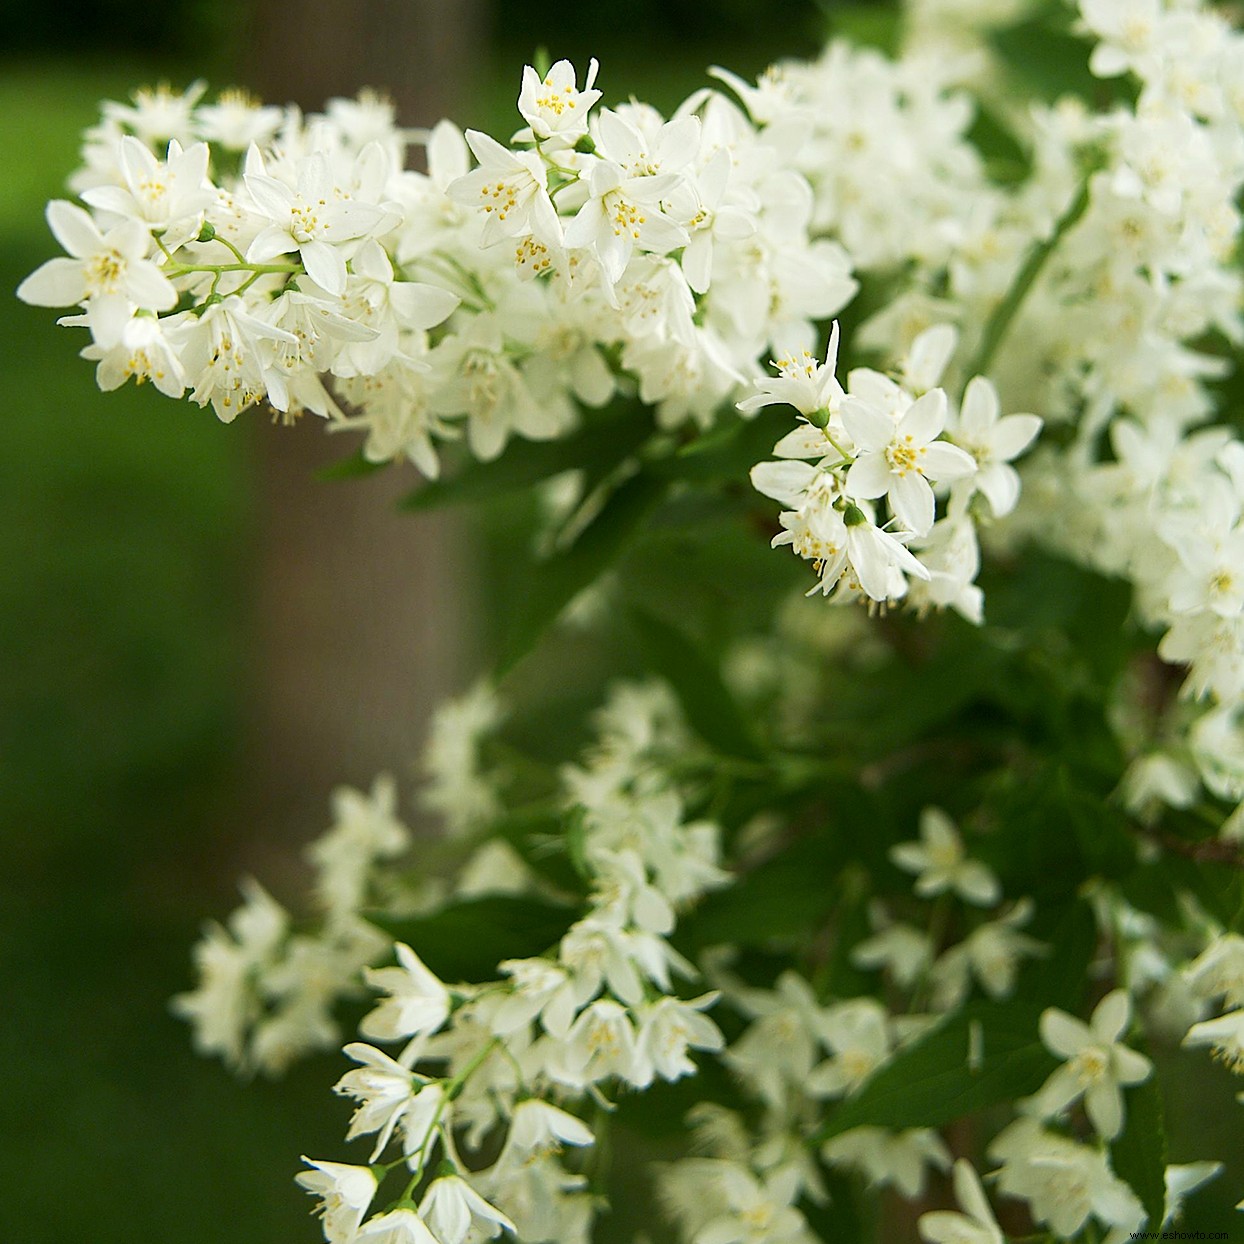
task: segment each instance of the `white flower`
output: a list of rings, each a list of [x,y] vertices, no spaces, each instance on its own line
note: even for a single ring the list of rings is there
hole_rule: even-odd
[[[1210,1045],[1213,1055],[1238,1074],[1244,1074],[1244,1007],[1229,1012],[1215,1019],[1201,1022],[1194,1025],[1184,1038],[1182,1044],[1190,1046]]]
[[[928,580],[930,571],[904,546],[910,533],[890,533],[875,525],[859,507],[852,505],[847,508],[842,520],[846,530],[846,559],[857,581],[855,585],[872,600],[883,601],[901,598],[906,592],[906,575]],[[827,560],[821,577],[821,590],[826,594],[837,583],[837,574],[831,582],[829,570],[832,563]]]
[[[955,442],[975,460],[976,472],[967,483],[985,496],[995,517],[1002,517],[1013,510],[1020,494],[1020,479],[1010,462],[1028,448],[1041,429],[1042,421],[1037,415],[1017,414],[999,418],[1000,405],[996,390],[988,379],[978,376],[969,381],[954,432]]]
[[[506,1152],[524,1161],[537,1155],[558,1152],[564,1144],[579,1147],[590,1145],[595,1141],[591,1130],[581,1119],[542,1100],[531,1098],[521,1102],[515,1107],[506,1144]]]
[[[268,173],[255,147],[248,156],[244,181],[258,212],[273,222],[255,237],[247,251],[247,262],[260,263],[297,251],[308,275],[327,293],[340,296],[346,288],[346,258],[338,244],[369,235],[390,221],[387,212],[379,206],[342,198],[338,193],[327,157],[318,153],[299,160],[296,191]]]
[[[217,199],[208,177],[209,149],[205,143],[196,143],[185,150],[174,140],[168,144],[167,161],[158,161],[149,148],[133,136],[124,136],[119,147],[119,164],[125,184],[92,187],[81,192],[83,200],[98,210],[143,223],[150,229],[161,232],[163,245],[171,252],[199,232],[202,214]]]
[[[806,1080],[806,1087],[814,1093],[837,1097],[853,1092],[890,1056],[892,1046],[888,1012],[874,999],[865,997],[850,1000],[827,1009],[819,1016],[816,1026],[818,1035],[832,1057],[813,1070]]]
[[[553,149],[572,146],[587,133],[587,114],[602,95],[594,86],[599,67],[597,59],[591,58],[582,91],[576,88],[576,72],[571,62],[563,59],[553,64],[543,79],[532,66],[524,66],[520,93],[517,103],[518,110],[527,122],[535,139],[545,142]]]
[[[512,991],[498,1006],[492,1020],[493,1030],[500,1035],[508,1035],[538,1018],[546,1031],[555,1037],[565,1037],[576,1014],[576,984],[567,970],[545,959],[505,960],[497,966],[500,972],[511,977],[514,983]]]
[[[209,926],[194,955],[200,981],[196,990],[176,996],[172,1001],[173,1012],[193,1023],[195,1046],[202,1053],[218,1053],[233,1066],[241,1065],[248,1028],[261,1012],[257,980],[273,967],[288,933],[289,915],[257,882],[246,878],[241,887],[245,902],[228,919],[228,931],[215,924]]]
[[[693,159],[699,144],[699,121],[691,116],[663,125],[652,143],[631,123],[607,108],[598,115],[596,154],[587,158],[586,175],[579,180],[589,195],[565,229],[565,242],[568,247],[587,249],[596,257],[610,287],[618,283],[636,247],[660,256],[689,243],[689,234],[662,210],[662,203],[681,182],[680,171]]]
[[[1153,67],[1160,44],[1159,30],[1162,19],[1160,0],[1079,0],[1079,7],[1085,24],[1101,41],[1094,49],[1089,63],[1091,71],[1099,77],[1115,77],[1131,69],[1144,74]]]
[[[360,1024],[360,1030],[364,1035],[383,1040],[398,1040],[422,1034],[434,1033],[443,1025],[451,1010],[451,998],[445,986],[422,962],[410,947],[402,943],[396,943],[396,953],[401,966],[367,970],[365,974],[366,981],[375,988],[391,995],[366,1016]]]
[[[1184,970],[1188,981],[1197,995],[1209,1001],[1221,996],[1229,1007],[1244,1007],[1244,937],[1234,933],[1227,933],[1216,937],[1204,951]]]
[[[361,1065],[359,1069],[346,1073],[334,1087],[333,1091],[361,1102],[352,1117],[346,1140],[371,1132],[378,1132],[377,1141],[370,1160],[374,1162],[379,1159],[395,1128],[407,1113],[415,1099],[418,1089],[412,1070],[371,1046],[361,1043],[350,1043],[343,1048],[346,1055]]]
[[[716,1177],[714,1190],[724,1198],[727,1209],[706,1224],[695,1236],[695,1244],[792,1244],[809,1238],[806,1221],[793,1204],[800,1193],[796,1170],[791,1167],[782,1168],[761,1178],[735,1163],[722,1163]]]
[[[446,193],[456,202],[483,209],[485,218],[482,240],[486,246],[507,238],[531,234],[546,246],[561,248],[562,228],[547,189],[547,173],[544,163],[535,152],[513,152],[482,132],[469,129],[464,137],[480,166],[450,184]]]
[[[377,1179],[369,1168],[330,1162],[317,1161],[304,1157],[303,1161],[315,1169],[296,1174],[296,1183],[323,1200],[318,1212],[322,1215],[325,1238],[328,1244],[351,1244],[376,1191]]]
[[[263,106],[260,101],[244,90],[233,89],[222,91],[214,104],[201,106],[194,113],[195,126],[200,136],[230,151],[237,152],[246,151],[253,143],[262,146],[270,143],[283,118],[283,110],[274,106]]]
[[[1121,1087],[1137,1084],[1148,1078],[1153,1068],[1149,1060],[1119,1041],[1131,1019],[1130,999],[1125,991],[1117,990],[1105,996],[1096,1007],[1088,1025],[1061,1010],[1049,1007],[1039,1019],[1042,1041],[1051,1052],[1066,1060],[1029,1101],[1042,1118],[1060,1114],[1083,1095],[1089,1120],[1101,1136],[1110,1141],[1122,1131],[1124,1116]]]
[[[719,996],[715,992],[687,1001],[670,996],[640,1007],[637,1013],[638,1024],[637,1051],[642,1070],[638,1082],[649,1082],[654,1074],[669,1082],[695,1073],[696,1067],[687,1054],[689,1049],[721,1050],[725,1039],[716,1024],[701,1012],[712,1006]]]
[[[883,912],[879,911],[871,914],[875,925],[880,924],[879,932],[855,945],[851,953],[851,961],[855,966],[867,969],[885,968],[900,988],[910,988],[927,970],[931,962],[933,947],[928,933],[905,923],[887,923]]]
[[[188,325],[182,315],[160,319],[150,315],[140,315],[128,320],[123,326],[119,340],[108,348],[95,343],[82,350],[82,357],[98,360],[95,380],[103,392],[115,390],[132,377],[138,385],[149,381],[166,396],[179,399],[186,390],[186,375],[179,353]]]
[[[940,808],[928,807],[921,812],[920,827],[921,841],[901,843],[891,848],[890,857],[901,869],[918,875],[914,887],[916,894],[924,898],[934,897],[948,891],[955,893],[965,901],[981,906],[989,906],[997,902],[1001,891],[997,878],[985,865],[966,856],[962,841],[951,819]]]
[[[1075,1237],[1092,1215],[1104,1225],[1118,1229],[1108,1238],[1122,1241],[1144,1221],[1145,1211],[1130,1187],[1111,1171],[1106,1153],[1046,1131],[1033,1119],[1022,1117],[997,1136],[988,1151],[991,1158],[1004,1164],[996,1174],[998,1188],[1004,1195],[1018,1197],[1028,1201],[1033,1218],[1064,1238]]]
[[[357,1244],[442,1244],[413,1209],[401,1208],[372,1219],[366,1223],[354,1238]]]
[[[970,987],[972,976],[976,978],[989,996],[996,999],[1009,996],[1014,989],[1020,962],[1024,959],[1039,956],[1049,951],[1047,945],[1017,930],[1031,919],[1034,904],[1026,896],[999,918],[980,925],[962,942],[946,951],[936,962],[932,970],[935,1009],[951,1009],[962,1001]]]
[[[739,411],[750,413],[763,406],[779,403],[789,404],[806,417],[822,412],[836,414],[845,393],[835,376],[840,332],[839,323],[836,319],[832,325],[825,361],[820,363],[806,350],[786,352],[772,362],[780,374],[775,378],[765,377],[754,382],[758,393],[737,403]],[[831,452],[831,447],[821,435],[813,454],[797,456],[823,456]],[[808,435],[817,436],[809,430]]]
[[[820,1148],[823,1158],[832,1165],[842,1165],[860,1170],[874,1186],[892,1185],[904,1196],[910,1199],[919,1196],[924,1186],[926,1164],[943,1170],[950,1165],[950,1154],[941,1138],[931,1129],[923,1128],[892,1132],[882,1128],[867,1126],[851,1129],[831,1139]]]
[[[976,470],[972,458],[960,448],[935,439],[944,427],[947,411],[945,393],[936,388],[918,398],[896,422],[888,413],[851,394],[841,404],[841,418],[859,453],[846,478],[846,492],[857,499],[874,499],[887,495],[896,517],[911,531],[923,535],[933,526],[934,498],[929,481],[961,479]]]
[[[546,1074],[558,1082],[580,1090],[612,1075],[637,1084],[642,1069],[637,1056],[636,1035],[630,1014],[626,1008],[611,1000],[603,999],[591,1004],[582,1011],[563,1040],[549,1050],[546,1057]]]
[[[84,303],[87,323],[97,344],[107,349],[119,343],[134,310],[169,311],[177,304],[178,291],[149,256],[152,243],[147,227],[135,220],[124,219],[102,234],[89,213],[64,199],[49,202],[46,214],[51,231],[70,256],[48,260],[18,286],[17,297],[32,305],[58,308]]]
[[[696,179],[699,201],[698,209],[685,223],[691,238],[683,253],[681,264],[689,285],[698,294],[706,293],[711,283],[714,259],[714,242],[719,239],[727,244],[747,238],[756,232],[757,220],[754,212],[725,201],[733,162],[730,150],[722,147],[709,161]]]
[[[936,1211],[920,1215],[918,1226],[923,1238],[931,1244],[1004,1244],[1004,1237],[991,1209],[975,1170],[969,1161],[960,1159],[954,1163],[953,1179],[956,1198],[964,1213],[949,1211]]]
[[[209,306],[188,331],[182,359],[189,383],[193,385],[191,400],[202,406],[210,403],[219,420],[228,424],[242,411],[266,395],[273,373],[271,356],[275,346],[296,347],[299,341],[292,333],[265,322],[249,312],[240,297],[227,297],[223,301]]]
[[[515,1226],[506,1216],[485,1200],[463,1179],[457,1175],[441,1176],[430,1184],[419,1206],[419,1213],[441,1244],[464,1244],[470,1234],[473,1239],[478,1239],[480,1233],[490,1240],[504,1230],[516,1232]]]

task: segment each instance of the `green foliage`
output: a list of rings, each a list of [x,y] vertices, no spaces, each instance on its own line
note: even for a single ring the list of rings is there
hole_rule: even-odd
[[[1001,1003],[973,1002],[940,1022],[933,1030],[902,1048],[867,1081],[855,1095],[834,1109],[814,1138],[819,1142],[858,1126],[877,1126],[897,1129],[940,1126],[999,1103],[1007,1103],[1035,1092],[1058,1063],[1039,1040],[1037,1025],[1042,1008],[1025,999]]]
[[[532,559],[524,576],[524,592],[509,620],[496,669],[499,678],[520,661],[578,593],[592,585],[619,558],[629,542],[666,492],[666,482],[642,471],[631,476],[610,494],[601,508],[570,545],[541,560]]]
[[[668,681],[678,698],[688,724],[707,743],[723,756],[757,760],[761,753],[733,697],[721,679],[720,672],[706,656],[702,647],[692,642],[676,628],[641,610],[633,609],[630,614],[629,622],[639,638],[650,668]]]
[[[403,507],[416,512],[451,505],[477,504],[511,493],[523,491],[568,470],[583,470],[591,481],[598,481],[628,459],[652,433],[651,413],[631,401],[619,400],[602,412],[589,412],[581,429],[553,442],[535,442],[517,438],[512,439],[501,456],[487,463],[466,455],[446,477],[426,482],[405,497]]]
[[[368,917],[397,941],[408,943],[436,976],[449,981],[492,979],[501,960],[541,955],[559,940],[579,913],[575,907],[530,897],[495,895],[454,902],[431,914],[399,919],[378,913]]]
[[[1165,1203],[1165,1172],[1167,1160],[1166,1138],[1161,1095],[1156,1071],[1144,1082],[1128,1089],[1125,1094],[1126,1121],[1123,1133],[1110,1145],[1110,1160],[1115,1173],[1130,1185],[1143,1204],[1148,1220],[1141,1228],[1159,1229],[1163,1220]]]

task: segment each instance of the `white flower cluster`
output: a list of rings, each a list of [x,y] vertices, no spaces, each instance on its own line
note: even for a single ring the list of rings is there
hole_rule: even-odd
[[[235,1068],[277,1073],[308,1052],[337,1047],[341,1034],[332,1012],[341,997],[359,993],[359,971],[385,953],[390,941],[360,915],[374,900],[377,867],[407,851],[410,833],[396,816],[396,789],[390,778],[378,778],[370,795],[344,787],[333,793],[334,825],[308,849],[308,857],[315,870],[315,891],[321,918],[316,932],[293,932],[288,912],[254,881],[243,883],[245,902],[230,918],[227,928],[211,925],[196,950],[197,988],[174,999],[173,1010],[194,1025],[196,1047],[204,1054],[218,1055]]]
[[[501,961],[493,981],[446,986],[405,943],[396,945],[398,966],[367,970],[366,979],[385,996],[359,1027],[369,1041],[401,1043],[396,1057],[365,1041],[347,1044],[344,1051],[360,1066],[342,1077],[336,1090],[357,1103],[347,1138],[376,1135],[369,1167],[315,1161],[299,1181],[321,1199],[326,1239],[332,1244],[396,1240],[457,1244],[508,1228],[529,1239],[587,1240],[595,1202],[584,1173],[561,1162],[561,1148],[592,1146],[593,1131],[565,1106],[591,1099],[601,1102],[610,1086],[635,1088],[695,1073],[690,1051],[721,1049],[722,1034],[704,1012],[717,998],[713,992],[685,1000],[673,991],[672,974],[693,979],[696,970],[668,944],[679,910],[730,879],[720,866],[717,826],[705,821],[685,821],[682,798],[661,770],[671,710],[666,692],[620,687],[601,716],[601,738],[582,764],[562,773],[567,815],[575,820],[573,857],[589,892],[585,912],[546,955]],[[402,1167],[407,1188],[388,1208],[369,1217],[380,1177]],[[399,1155],[382,1160],[392,1142]]]
[[[958,338],[948,325],[928,329],[913,342],[898,380],[866,367],[852,370],[845,391],[836,378],[838,326],[835,322],[825,362],[818,364],[807,351],[775,360],[778,377],[757,382],[759,392],[738,404],[745,412],[778,402],[793,406],[803,418],[773,449],[781,461],[759,464],[751,473],[756,489],[792,508],[779,515],[783,530],[773,539],[814,564],[822,594],[884,603],[910,595],[916,606],[951,606],[975,623],[982,620],[982,595],[975,583],[981,556],[969,503],[980,492],[997,518],[1013,510],[1019,495],[1019,476],[1010,464],[1037,435],[1042,421],[1033,415],[999,416],[998,396],[987,378],[976,376],[968,386],[960,409],[952,408],[944,390],[935,386]],[[935,522],[935,484],[951,483],[945,516]],[[879,522],[875,502],[886,500],[893,519]]]
[[[570,63],[561,60],[542,79],[528,67],[518,103],[526,124],[508,146],[443,121],[425,136],[427,172],[404,168],[409,138],[380,99],[334,100],[322,116],[279,111],[233,95],[201,105],[202,89],[139,93],[131,106],[111,105],[86,142],[86,165],[74,181],[87,208],[56,200],[47,219],[69,256],[46,262],[18,290],[28,303],[82,308],[65,322],[89,327],[100,387],[114,389],[131,377],[212,408],[223,421],[262,401],[291,419],[305,410],[368,432],[365,453],[373,462],[408,456],[428,475],[438,470],[434,441],[464,433],[477,458],[497,457],[512,433],[539,440],[561,436],[577,423],[580,410],[635,392],[667,424],[709,420],[778,339],[810,340],[811,322],[839,311],[857,288],[841,246],[808,238],[813,196],[781,141],[760,131],[723,94],[699,91],[668,120],[640,103],[596,111],[595,62],[581,91]]]
[[[945,263],[953,246],[966,240],[965,202],[976,202],[988,186],[981,157],[965,135],[974,117],[970,98],[951,89],[953,64],[930,57],[890,60],[877,51],[835,41],[814,62],[785,62],[768,70],[754,87],[719,69],[716,75],[731,86],[757,123],[789,135],[795,163],[814,190],[813,227],[818,234],[839,239],[860,269],[885,271],[915,259],[931,264]]]
[[[926,1035],[941,1011],[954,1011],[968,998],[967,968],[949,991],[944,963],[969,960],[986,995],[998,1001],[1014,994],[1019,962],[1047,948],[1007,927],[1011,917],[985,921],[934,960],[940,922],[934,907],[928,930],[886,921],[880,933],[852,947],[850,960],[865,971],[883,967],[913,1008],[897,1015],[869,994],[826,1003],[796,972],[783,972],[772,990],[748,986],[728,972],[716,972],[723,1007],[746,1015],[749,1025],[722,1055],[742,1086],[765,1107],[759,1125],[751,1129],[740,1114],[705,1104],[688,1118],[703,1155],[671,1163],[660,1172],[661,1197],[685,1240],[815,1240],[800,1203],[823,1205],[827,1190],[807,1147],[822,1118],[821,1102],[852,1098],[909,1043]],[[1123,1090],[1149,1079],[1153,1064],[1123,1040],[1133,1020],[1129,993],[1116,989],[1101,1000],[1087,1023],[1053,1007],[1040,1016],[1040,1039],[1061,1064],[1031,1098],[1015,1103],[1019,1116],[989,1143],[990,1181],[1003,1196],[1025,1201],[1033,1220],[1061,1239],[1076,1238],[1094,1218],[1110,1241],[1124,1241],[1145,1222],[1145,1212],[1132,1188],[1116,1174],[1103,1144],[1078,1140],[1060,1127],[1069,1109],[1082,1102],[1089,1126],[1105,1142],[1116,1140],[1125,1125]],[[874,1187],[888,1186],[909,1200],[924,1195],[927,1169],[949,1170],[952,1152],[935,1129],[858,1126],[832,1136],[817,1147],[825,1165],[859,1173]],[[995,875],[967,853],[956,827],[942,811],[930,807],[921,817],[921,839],[892,847],[892,861],[915,876],[915,894],[942,907],[952,895],[974,907],[992,907],[1002,895]],[[1003,1237],[975,1171],[963,1160],[955,1163],[954,1185],[963,1213],[936,1211],[920,1217],[920,1233],[932,1244],[1001,1244]],[[1225,934],[1186,970],[1193,988],[1208,1001],[1220,997],[1236,1008],[1244,997],[1244,939]],[[1218,1162],[1167,1167],[1166,1223],[1178,1216],[1182,1196],[1222,1170]],[[1240,1063],[1238,1008],[1220,1020],[1194,1026],[1188,1044],[1213,1044],[1227,1061]]]

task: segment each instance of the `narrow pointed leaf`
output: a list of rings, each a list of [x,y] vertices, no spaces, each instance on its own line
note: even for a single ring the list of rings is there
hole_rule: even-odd
[[[645,658],[652,669],[670,683],[677,696],[688,723],[709,745],[725,755],[757,761],[762,755],[715,663],[679,630],[649,613],[637,609],[630,612],[630,626],[640,641]]]
[[[497,678],[503,676],[534,646],[544,632],[579,593],[595,582],[620,556],[647,517],[665,495],[667,482],[642,472],[621,483],[571,546],[532,566],[526,581],[526,591],[516,605],[496,669]]]

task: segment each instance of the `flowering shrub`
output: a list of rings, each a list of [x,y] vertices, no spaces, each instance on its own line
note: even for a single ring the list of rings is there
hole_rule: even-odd
[[[1004,55],[1007,29],[1051,26],[1026,0],[973,5],[912,3],[900,57],[834,42],[816,63],[778,65],[753,85],[723,70],[667,117],[641,102],[603,108],[596,63],[523,69],[519,131],[507,142],[445,122],[412,135],[369,95],[308,117],[229,94],[141,92],[89,130],[71,201],[52,202],[47,220],[66,252],[26,278],[22,299],[74,311],[102,389],[144,380],[229,422],[255,406],[363,436],[343,475],[407,459],[425,476],[414,509],[535,489],[545,502],[494,670],[433,720],[422,801],[444,824],[443,869],[403,824],[393,781],[335,794],[333,827],[312,846],[314,918],[298,923],[257,883],[197,948],[198,985],[175,1001],[201,1049],[242,1070],[280,1071],[301,1054],[346,1043],[338,1092],[355,1103],[346,1138],[372,1147],[355,1165],[310,1158],[298,1182],[317,1197],[329,1244],[588,1240],[610,1194],[609,1128],[665,1128],[685,1150],[652,1173],[654,1233],[699,1244],[897,1238],[896,1199],[915,1201],[920,1237],[943,1244],[1023,1235],[1115,1241],[1169,1224],[1220,1163],[1167,1164],[1158,1068],[1205,1049],[1244,1072],[1244,449],[1234,430],[1233,353],[1244,338],[1238,248],[1244,157],[1244,39],[1196,0],[1080,0],[1059,39],[1084,52],[1083,95],[1018,100]],[[503,678],[553,627],[624,633],[645,674],[611,683],[578,755],[542,759],[509,741]],[[669,593],[628,593],[623,568],[667,531],[682,543]],[[883,1188],[891,1210],[881,1229],[867,1203]],[[356,1033],[342,1028],[352,1000],[368,1000]]]

